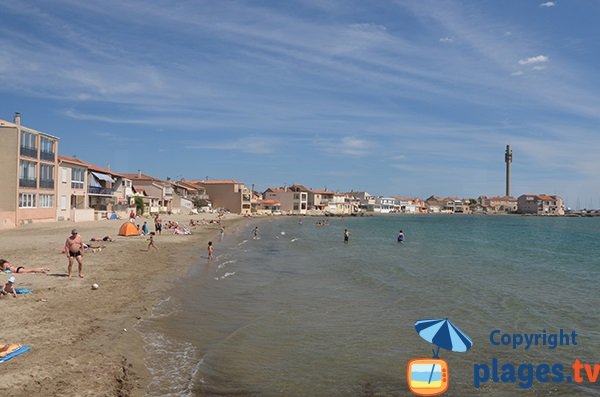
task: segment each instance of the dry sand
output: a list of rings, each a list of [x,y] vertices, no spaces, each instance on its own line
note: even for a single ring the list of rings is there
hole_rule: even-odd
[[[219,233],[219,225],[211,224],[192,228],[192,236],[173,235],[168,229],[154,239],[160,250],[145,252],[148,244],[145,237],[117,237],[118,228],[124,221],[98,221],[81,223],[63,222],[27,225],[14,230],[0,231],[0,256],[17,266],[51,268],[48,274],[14,274],[17,288],[28,288],[34,291],[29,294],[1,297],[0,302],[1,321],[0,344],[17,343],[30,346],[31,350],[0,365],[0,396],[143,396],[150,377],[144,366],[144,350],[141,337],[135,330],[135,325],[147,315],[154,304],[167,294],[174,276],[185,274],[190,266],[206,255],[207,240],[215,240]],[[77,278],[77,265],[75,261],[72,280],[66,277],[68,259],[61,251],[70,232],[75,226],[86,243],[92,237],[113,236],[117,241],[110,243],[93,243],[107,246],[100,252],[84,254],[84,279]],[[192,216],[175,215],[162,217],[163,221],[174,220],[187,224],[190,219],[213,219],[214,215],[201,214]],[[226,225],[230,225],[242,217],[226,216]],[[0,274],[0,281],[4,284],[10,275]],[[91,290],[92,283],[99,283],[99,289]],[[149,230],[154,230],[152,220],[148,219]]]

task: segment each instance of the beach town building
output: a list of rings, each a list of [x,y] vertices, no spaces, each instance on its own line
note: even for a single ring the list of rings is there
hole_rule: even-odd
[[[174,212],[177,208],[180,212],[186,210],[192,211],[195,208],[197,203],[199,208],[210,208],[210,204],[209,197],[206,193],[206,189],[202,187],[197,187],[184,181],[178,181],[174,182],[170,182],[173,188],[173,205]]]
[[[424,213],[428,211],[427,210],[424,201],[419,198],[397,197],[394,197],[396,202],[397,209],[399,213],[414,214]]]
[[[299,185],[292,185],[291,187],[269,188],[263,192],[263,198],[266,200],[275,200],[279,202],[281,212],[287,214],[306,214],[308,209],[308,200],[309,190]]]
[[[123,174],[124,177],[131,180],[133,189],[136,192],[144,192],[141,196],[147,197],[151,204],[149,208],[145,208],[152,214],[161,212],[165,213],[173,211],[173,198],[174,190],[172,184],[168,181],[163,181],[157,178],[144,174],[139,169],[137,174],[133,174],[127,173]],[[158,199],[158,203],[156,203],[156,198]]]
[[[354,202],[354,198],[349,196],[347,193],[334,193],[331,199],[327,201],[327,206],[325,209],[326,212],[337,215],[348,215],[353,214],[355,206]],[[355,208],[358,208],[357,204]]]
[[[441,211],[442,213],[459,214],[466,214],[470,213],[470,208],[469,205],[471,204],[460,199],[452,197],[444,198],[444,204]]]
[[[443,209],[445,206],[447,202],[445,199],[435,195],[431,196],[425,200],[425,205],[427,208],[427,212],[430,213],[442,213]]]
[[[487,208],[487,212],[492,213],[516,213],[518,208],[517,199],[510,196],[496,196],[494,197],[480,196],[477,200],[478,203],[482,205],[482,208]],[[473,206],[470,207],[473,209]]]
[[[373,212],[378,213],[387,214],[397,212],[398,206],[394,197],[389,197],[379,196],[375,198],[375,203],[373,206]]]
[[[561,197],[555,195],[537,194],[525,194],[518,197],[517,202],[518,208],[517,212],[521,214],[552,215],[564,215],[565,213],[564,203]]]
[[[308,198],[307,203],[309,211],[322,211],[325,209],[327,200],[322,197],[327,196],[330,192],[326,190],[314,189],[309,189],[308,192]]]
[[[353,195],[358,201],[358,204],[361,210],[368,212],[373,212],[376,201],[376,197],[372,195],[365,191],[361,192],[354,192]]]
[[[281,204],[278,200],[270,199],[257,199],[253,204],[255,207],[255,211],[252,211],[259,215],[281,215]]]
[[[103,219],[111,217],[113,213],[120,212],[123,216],[128,208],[128,197],[132,194],[131,187],[131,181],[120,174],[110,170],[110,164],[106,169],[73,157],[59,156],[58,201],[56,215],[57,220],[68,220],[76,222]]]
[[[56,208],[58,160],[58,138],[52,135],[29,128],[21,125],[21,117],[20,113],[15,113],[13,122],[0,120],[0,228],[11,228],[26,223],[56,220]]]
[[[221,208],[233,213],[247,215],[251,215],[251,191],[243,183],[233,180],[185,180],[197,187],[205,189],[206,193],[209,197],[213,208]]]
[[[326,211],[329,205],[334,199],[335,192],[329,191],[325,189],[323,190],[314,190],[314,195],[313,199],[314,203],[314,209],[324,211]]]
[[[88,204],[89,208],[93,208],[95,213],[95,219],[100,219],[105,218],[116,211],[125,211],[129,205],[125,193],[126,189],[123,186],[122,181],[125,177],[120,174],[104,168],[88,163],[88,168],[87,179],[88,183],[87,188]]]
[[[85,221],[91,221],[95,219],[94,209],[89,207],[88,188],[88,163],[77,158],[64,156],[59,156],[59,161],[58,184],[56,219],[60,221],[67,220],[76,222]]]

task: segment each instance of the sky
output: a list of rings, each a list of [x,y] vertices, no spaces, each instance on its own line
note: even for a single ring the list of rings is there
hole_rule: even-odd
[[[0,118],[11,121],[15,112],[21,112],[23,125],[60,137],[59,152],[123,173],[142,172],[162,179],[236,179],[258,190],[297,183],[316,189],[366,191],[375,195],[475,197],[505,194],[504,148],[510,144],[513,151],[511,194],[547,193],[561,195],[571,207],[600,208],[600,81],[597,70],[600,60],[600,1],[591,0],[547,1],[515,0],[499,1],[355,0],[217,1],[104,0],[0,1]]]

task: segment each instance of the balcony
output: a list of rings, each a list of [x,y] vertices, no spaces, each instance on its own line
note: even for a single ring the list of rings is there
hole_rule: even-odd
[[[84,182],[72,181],[71,184],[72,189],[83,189],[84,187]]]
[[[37,148],[32,148],[20,146],[20,154],[23,156],[29,157],[37,159],[37,153],[38,155]]]
[[[108,188],[98,187],[89,187],[88,189],[88,193],[94,195],[99,195],[112,196],[112,193],[113,195],[112,189]]]
[[[42,160],[54,162],[55,160],[55,153],[51,152],[47,152],[41,151],[40,154],[40,159]]]
[[[38,187],[45,189],[54,189],[54,180],[40,180],[40,186]]]
[[[37,183],[36,179],[21,179],[23,178],[19,179],[19,187],[28,188],[35,188],[37,187]]]

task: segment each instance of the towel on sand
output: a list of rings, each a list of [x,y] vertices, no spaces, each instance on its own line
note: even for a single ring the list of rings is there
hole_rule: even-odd
[[[15,288],[15,292],[18,294],[24,294],[31,293],[32,291],[32,290],[25,288]]]
[[[7,361],[31,349],[29,346],[24,346],[17,344],[3,344],[5,345],[0,344],[0,363]]]

